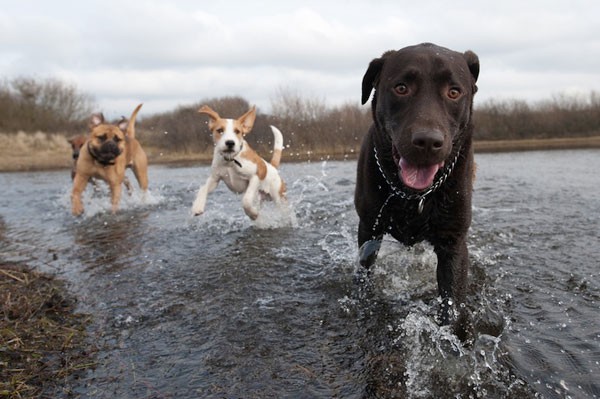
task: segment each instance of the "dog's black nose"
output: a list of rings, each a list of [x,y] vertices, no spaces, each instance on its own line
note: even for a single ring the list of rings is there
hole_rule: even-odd
[[[231,149],[235,146],[235,142],[232,140],[227,140],[225,143],[225,144],[227,147],[227,148]]]
[[[437,152],[443,148],[444,142],[444,135],[438,131],[433,130],[431,131],[420,131],[413,133],[412,138],[412,142],[413,146],[421,150],[424,150],[430,152]]]

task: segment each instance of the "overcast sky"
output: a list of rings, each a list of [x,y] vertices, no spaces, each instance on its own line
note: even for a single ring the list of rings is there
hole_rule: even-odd
[[[109,116],[128,115],[138,102],[144,102],[144,114],[167,111],[208,98],[238,95],[257,105],[262,112],[269,112],[273,101],[282,90],[292,92],[333,105],[349,102],[359,104],[361,80],[369,62],[388,50],[428,41],[459,51],[472,50],[479,55],[481,65],[476,102],[498,99],[542,100],[563,94],[589,94],[592,90],[600,91],[600,0],[544,1],[505,0],[501,1],[407,1],[401,0],[321,1],[203,1],[113,0],[91,1],[0,1],[0,78],[9,80],[15,77],[58,78],[93,96],[99,108]]]

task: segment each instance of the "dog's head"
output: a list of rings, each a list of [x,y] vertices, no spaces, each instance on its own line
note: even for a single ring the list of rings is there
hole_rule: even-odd
[[[90,121],[90,137],[88,142],[90,154],[99,162],[105,165],[114,164],[117,157],[121,155],[125,148],[125,138],[126,130],[122,123],[115,125],[106,123],[102,113],[92,114]]]
[[[231,161],[243,148],[244,137],[252,130],[256,117],[256,109],[253,107],[243,115],[236,119],[231,119],[221,118],[218,113],[213,110],[204,104],[197,112],[208,115],[210,119],[208,125],[212,133],[215,146],[217,150],[226,160]]]
[[[476,81],[479,74],[479,61],[477,55],[470,51],[460,53],[427,43],[384,53],[382,57],[373,60],[369,65],[362,82],[362,104],[367,103],[373,89],[376,89],[372,102],[374,122],[380,132],[384,132],[390,139],[393,158],[399,170],[401,180],[408,187],[414,190],[424,190],[433,184],[436,175],[456,153],[467,135],[471,134],[471,126],[473,97],[477,90]]]
[[[135,122],[137,114],[142,106],[140,103],[133,112],[129,120],[124,117],[116,124],[111,124],[106,122],[102,113],[93,114],[90,120],[90,136],[88,142],[90,154],[100,163],[106,165],[114,164],[117,158],[125,151],[126,145],[126,141],[135,138]]]
[[[87,137],[83,135],[78,135],[69,139],[68,141],[72,148],[72,158],[76,161],[79,157],[81,147],[82,147],[87,139]]]

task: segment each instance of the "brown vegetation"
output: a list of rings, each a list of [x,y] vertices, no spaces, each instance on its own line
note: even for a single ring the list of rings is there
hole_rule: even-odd
[[[0,85],[0,170],[27,170],[70,167],[71,160],[66,137],[87,131],[87,121],[92,111],[91,96],[79,92],[73,87],[55,80],[38,82],[32,79],[22,78]],[[550,100],[531,104],[523,101],[489,101],[475,106],[475,134],[476,148],[480,151],[495,151],[545,148],[598,146],[597,141],[591,137],[600,135],[600,94],[592,92],[586,96],[556,96]],[[267,159],[272,150],[272,135],[268,125],[276,125],[284,134],[283,162],[326,159],[353,158],[358,151],[360,144],[372,121],[370,107],[350,103],[339,106],[328,106],[324,100],[304,98],[292,90],[278,90],[272,101],[272,110],[270,116],[258,110],[255,126],[247,141]],[[213,142],[205,118],[197,113],[197,109],[205,103],[225,117],[237,117],[249,109],[252,103],[241,97],[221,97],[207,99],[166,112],[153,115],[141,115],[137,137],[147,152],[151,163],[190,161],[207,163],[212,157]],[[537,140],[558,139],[549,144]]]
[[[350,154],[356,151],[370,123],[370,111],[351,105],[330,108],[321,102],[304,99],[297,95],[281,91],[279,98],[273,103],[273,115],[266,115],[258,110],[255,124],[248,140],[257,151],[265,156],[272,151],[273,137],[268,125],[275,125],[283,132],[285,145],[284,159],[306,159],[315,154],[320,155],[329,153],[337,155]],[[152,148],[159,148],[166,152],[174,152],[182,154],[205,154],[204,158],[209,159],[212,154],[213,142],[207,126],[207,119],[197,113],[197,109],[204,104],[214,109],[223,117],[237,118],[253,106],[245,99],[238,97],[224,97],[204,100],[190,106],[180,107],[173,111],[144,118],[137,129],[142,133],[138,136],[142,142]]]
[[[93,355],[85,341],[86,337],[85,329],[88,321],[85,315],[74,313],[75,300],[65,296],[65,288],[61,282],[19,265],[5,265],[0,265],[0,397],[13,398],[27,398],[54,397],[56,393],[69,394],[68,379],[94,365]]]
[[[73,86],[58,80],[50,79],[42,81],[37,81],[31,78],[18,78],[8,82],[0,83],[0,133],[10,133],[22,131],[30,133],[40,131],[53,133],[60,132],[76,133],[81,131],[85,126],[85,121],[92,112],[93,106],[91,96],[80,92]]]
[[[477,107],[475,112],[476,140],[511,140],[561,138],[588,137],[600,134],[600,95],[594,91],[587,96],[556,96],[549,100],[530,104],[524,101],[489,101]]]

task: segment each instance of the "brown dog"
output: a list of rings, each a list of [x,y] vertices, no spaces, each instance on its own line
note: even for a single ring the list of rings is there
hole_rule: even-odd
[[[72,181],[75,177],[77,161],[78,160],[81,148],[87,140],[87,137],[82,134],[72,137],[68,141],[72,148],[72,152],[73,164],[71,172]]]
[[[355,204],[360,220],[358,232],[358,244],[360,248],[360,263],[368,268],[375,262],[383,235],[387,233],[408,246],[424,240],[431,242],[437,257],[437,278],[439,295],[442,299],[441,320],[443,324],[449,324],[451,304],[459,305],[465,298],[469,265],[467,235],[471,220],[471,200],[474,165],[472,143],[472,107],[480,67],[478,57],[471,51],[460,53],[428,43],[387,52],[371,62],[363,78],[362,103],[366,103],[374,89],[372,104],[373,124],[364,139],[358,163]]]
[[[77,161],[82,147],[85,143],[87,141],[87,137],[82,134],[73,137],[68,140],[69,144],[71,144],[72,149],[73,167],[72,165],[71,175],[72,181],[75,178]],[[132,187],[126,175],[123,182],[126,187],[130,195],[133,188]],[[90,178],[89,181],[93,186],[94,190],[98,190],[99,188],[94,178]]]
[[[81,148],[76,167],[71,198],[72,202],[72,214],[77,215],[83,214],[83,207],[81,196],[90,178],[98,178],[106,181],[110,188],[112,209],[113,213],[118,209],[121,193],[121,184],[125,182],[125,167],[131,167],[141,189],[145,192],[148,186],[147,169],[147,157],[140,144],[135,138],[135,122],[137,114],[143,104],[139,104],[133,112],[129,121],[124,118],[115,125],[106,123],[102,114],[93,114],[90,123],[90,136]]]

